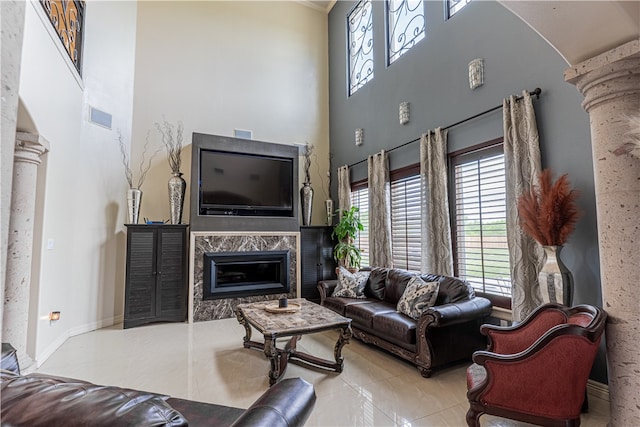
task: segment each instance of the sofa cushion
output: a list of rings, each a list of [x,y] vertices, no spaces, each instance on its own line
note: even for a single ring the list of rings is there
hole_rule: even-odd
[[[372,328],[380,336],[406,348],[408,344],[412,346],[416,344],[416,322],[412,319],[400,313],[395,311],[376,314],[372,320]]]
[[[421,277],[425,282],[439,281],[439,290],[435,305],[442,305],[450,303],[454,303],[472,298],[476,295],[472,286],[466,281],[456,277],[428,274],[422,274]]]
[[[102,386],[78,380],[37,374],[22,376],[6,371],[1,372],[2,424],[17,426],[104,426],[126,425],[165,426],[184,426],[189,425],[182,415],[165,402],[167,396],[116,387]]]
[[[425,282],[418,276],[414,276],[408,283],[402,296],[397,305],[397,310],[401,313],[405,314],[410,317],[417,320],[426,309],[433,306],[438,294],[439,282]]]
[[[362,304],[353,304],[346,307],[345,316],[352,319],[354,325],[362,325],[372,329],[372,320],[375,315],[383,313],[395,312],[395,306],[382,301],[369,300],[369,302]]]
[[[415,273],[400,269],[393,268],[388,270],[387,277],[385,284],[385,291],[384,300],[391,303],[395,306],[398,302],[403,294],[407,284],[411,278],[415,276]]]
[[[347,306],[366,303],[371,301],[364,299],[359,299],[336,297],[328,297],[324,299],[324,300],[322,305],[334,311],[343,316],[346,316],[345,311]]]
[[[349,272],[346,268],[340,266],[338,273],[338,284],[332,295],[335,297],[358,298],[366,298],[364,291],[365,285],[370,274],[370,271],[362,271],[354,273]]]
[[[384,300],[385,294],[385,282],[387,277],[387,273],[389,269],[376,267],[371,270],[371,273],[365,287],[364,294],[369,298],[374,298],[380,300]]]

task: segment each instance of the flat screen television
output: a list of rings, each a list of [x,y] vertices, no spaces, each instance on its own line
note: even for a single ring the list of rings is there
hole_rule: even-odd
[[[272,217],[294,217],[294,204],[293,181],[294,167],[292,158],[216,150],[201,149],[199,163],[199,215],[263,216]]]

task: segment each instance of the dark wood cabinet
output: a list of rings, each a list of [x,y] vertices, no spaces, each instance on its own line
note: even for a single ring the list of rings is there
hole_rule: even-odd
[[[156,225],[140,225],[128,224],[127,229],[127,245],[124,320],[124,329],[156,321],[185,321],[188,291],[187,286],[187,224],[171,225],[166,224]]]
[[[317,288],[318,281],[332,279],[336,278],[335,270],[336,264],[332,256],[335,243],[331,236],[333,227],[327,226],[305,226],[300,228],[301,290],[301,297],[306,298],[307,300],[319,303],[320,297]]]

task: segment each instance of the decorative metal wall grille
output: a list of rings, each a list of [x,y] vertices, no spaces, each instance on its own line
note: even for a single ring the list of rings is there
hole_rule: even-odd
[[[82,46],[83,36],[83,21],[85,5],[85,1],[69,0],[39,0],[42,6],[46,12],[52,24],[64,46],[70,58],[78,72],[81,73]]]
[[[374,76],[373,64],[373,41],[372,0],[361,0],[347,17],[348,21],[348,42],[349,64],[349,96],[354,93]]]
[[[407,0],[399,1],[389,0],[387,3],[387,32],[388,42],[387,51],[388,64],[392,63],[414,46],[417,43],[425,37],[426,27],[423,1],[419,0]]]
[[[447,9],[448,17],[449,18],[459,11],[471,1],[472,0],[446,0]]]

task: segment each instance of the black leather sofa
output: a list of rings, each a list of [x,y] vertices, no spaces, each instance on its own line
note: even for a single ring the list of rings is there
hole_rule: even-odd
[[[300,378],[285,379],[270,388],[246,410],[238,408],[174,398],[147,392],[110,386],[102,386],[79,380],[39,374],[21,375],[13,346],[2,344],[2,369],[0,373],[1,425],[6,426],[52,427],[97,426],[187,426],[284,427],[304,425],[315,404],[316,396],[312,385]]]
[[[365,299],[331,297],[338,280],[319,281],[318,286],[322,305],[352,319],[352,330],[355,337],[367,343],[373,344],[415,364],[424,378],[431,376],[433,369],[459,360],[470,359],[474,351],[483,349],[487,346],[486,339],[480,332],[480,327],[492,310],[492,304],[488,299],[477,296],[469,283],[459,278],[429,274],[419,275],[426,282],[439,282],[439,290],[435,305],[429,308],[416,320],[397,311],[396,307],[409,281],[416,274],[405,270],[385,268],[372,268],[364,289]]]

